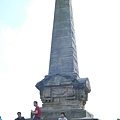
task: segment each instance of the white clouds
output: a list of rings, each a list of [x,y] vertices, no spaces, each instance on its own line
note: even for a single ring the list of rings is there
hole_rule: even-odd
[[[15,40],[16,36],[16,31],[11,28],[7,28],[3,30],[2,33],[3,38],[6,42],[10,42],[14,40]]]
[[[41,15],[38,14],[40,10],[38,5],[40,4],[38,0],[37,3],[35,2],[31,3],[30,8],[28,8],[28,15],[25,22],[21,28],[14,29],[12,28],[7,28],[2,31],[2,40],[5,43],[3,48],[1,49],[5,52],[3,58],[5,63],[2,66],[6,68],[5,72],[1,72],[0,76],[0,80],[2,81],[1,85],[5,86],[0,88],[1,94],[1,95],[5,97],[1,97],[1,103],[3,103],[5,99],[6,100],[6,104],[10,109],[11,107],[11,115],[9,115],[9,111],[6,111],[6,109],[4,109],[4,105],[0,104],[1,108],[3,108],[1,112],[3,119],[8,119],[5,114],[6,114],[10,117],[9,118],[13,119],[16,117],[16,113],[17,111],[21,111],[25,117],[29,117],[31,108],[33,106],[32,104],[33,100],[38,100],[40,105],[39,92],[35,87],[35,84],[44,77],[47,73],[48,66],[49,62],[49,50],[45,49],[50,49],[51,35],[51,31],[50,29],[48,33],[45,29],[49,29],[49,27],[47,21],[45,25],[42,23],[44,19],[41,22]],[[48,44],[46,41],[44,40],[48,40]],[[46,61],[45,65],[43,63]],[[10,99],[9,97],[8,93],[9,95],[10,93]],[[46,32],[43,33],[43,31],[46,31]],[[6,99],[9,99],[9,103],[8,100]],[[42,68],[41,70],[39,69]]]

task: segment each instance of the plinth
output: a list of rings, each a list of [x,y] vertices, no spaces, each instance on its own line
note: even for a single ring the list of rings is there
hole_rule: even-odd
[[[90,87],[88,78],[79,78],[76,74],[76,76],[61,75],[55,74],[57,75],[51,75],[45,76],[45,78],[41,81],[36,84],[36,86],[40,91],[40,95],[43,105],[42,103],[41,113],[42,111],[41,117],[42,119],[47,120],[57,120],[61,112],[65,112],[66,116],[69,120],[87,117],[89,118],[93,118],[93,115],[86,111],[84,108],[87,100],[88,94],[90,91],[91,90]]]
[[[65,109],[67,108],[63,109],[60,108],[56,109],[50,109],[52,110],[43,108],[40,110],[42,110],[41,119],[44,120],[57,120],[61,112],[65,112],[66,116],[68,120],[79,120],[86,117],[89,118],[93,118],[93,115],[86,111],[87,110],[79,109],[73,109],[75,108],[71,109]]]

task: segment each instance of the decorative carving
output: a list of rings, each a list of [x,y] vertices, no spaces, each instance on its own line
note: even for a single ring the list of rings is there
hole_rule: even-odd
[[[52,87],[52,92],[51,90],[52,96],[53,97],[62,97],[65,96],[63,97],[74,96],[75,94],[75,90],[74,92],[73,86],[61,86],[57,87]]]
[[[51,90],[52,94],[52,97],[57,97],[66,96],[67,90],[67,88],[65,87],[58,87],[60,88],[56,87],[52,87],[52,92]]]
[[[47,87],[45,87],[43,91],[43,97],[51,97],[50,92],[51,92],[51,88]]]
[[[67,105],[75,108],[79,107],[83,109],[86,103],[88,96],[89,91],[90,93],[90,86],[88,78],[78,78],[75,76],[59,75],[54,75],[50,76],[46,76],[44,80],[38,83],[37,86],[40,90],[40,93],[41,99],[43,103],[43,107],[52,107],[57,106],[55,107]],[[75,102],[75,104],[71,104],[74,102]]]
[[[67,96],[75,96],[75,88],[74,90],[73,86],[68,86],[67,89]]]

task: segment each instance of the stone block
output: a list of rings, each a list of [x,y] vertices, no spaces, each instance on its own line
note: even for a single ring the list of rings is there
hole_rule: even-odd
[[[94,118],[73,118],[70,120],[98,120],[100,119]],[[28,118],[25,120],[34,120],[32,118]],[[120,119],[116,119],[119,120],[120,120]],[[41,120],[43,120],[42,118]],[[57,119],[56,118],[56,120],[57,120]]]
[[[85,117],[89,118],[93,118],[93,115],[85,110],[81,109],[73,109],[75,108],[71,109],[65,109],[67,108],[62,109],[64,108],[60,109],[62,108],[52,109],[53,108],[49,109],[45,108],[41,108],[41,114],[42,112],[41,117],[41,119],[44,120],[57,120],[58,119],[61,112],[65,112],[66,116],[68,120],[75,120],[79,119],[80,120],[80,118],[84,118]]]

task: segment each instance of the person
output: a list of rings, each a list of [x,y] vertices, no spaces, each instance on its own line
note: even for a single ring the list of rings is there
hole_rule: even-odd
[[[0,115],[0,120],[2,120],[1,116]]]
[[[33,115],[34,115],[33,120],[40,120],[41,114],[41,110],[39,106],[38,107],[38,103],[39,102],[35,101],[33,103],[35,107],[35,108],[34,112],[32,109],[31,112]]]
[[[61,112],[60,117],[59,116],[58,120],[67,120],[66,116],[64,112]]]
[[[21,116],[21,112],[17,112],[18,117],[14,120],[25,120],[25,118]]]

